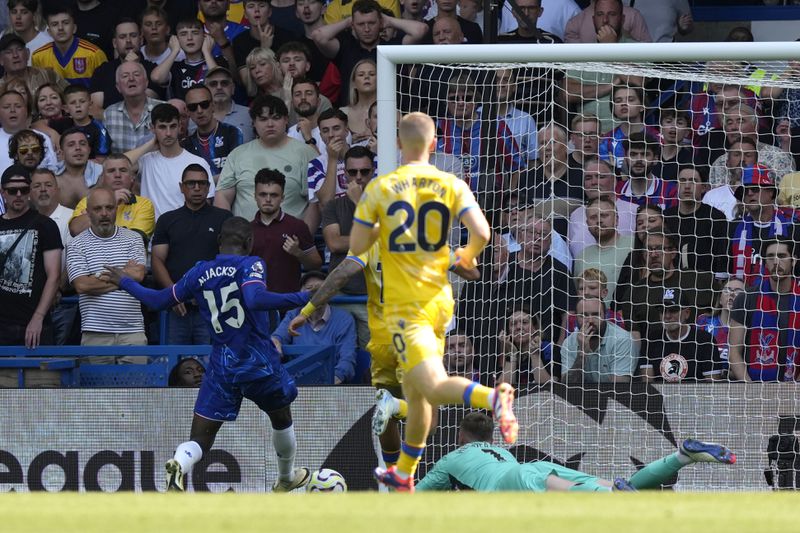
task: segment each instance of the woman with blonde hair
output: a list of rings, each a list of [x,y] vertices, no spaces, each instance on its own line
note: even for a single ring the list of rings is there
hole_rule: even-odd
[[[368,125],[369,113],[370,106],[376,101],[377,90],[376,81],[376,63],[371,59],[365,59],[357,62],[351,73],[349,88],[349,105],[341,109],[348,115],[348,123],[354,142],[367,139],[372,135]]]
[[[284,78],[275,55],[273,51],[267,48],[257,47],[248,54],[245,61],[245,66],[240,69],[243,83],[247,91],[248,96],[254,97],[258,94],[271,95],[276,96],[285,101],[288,94],[284,94]]]

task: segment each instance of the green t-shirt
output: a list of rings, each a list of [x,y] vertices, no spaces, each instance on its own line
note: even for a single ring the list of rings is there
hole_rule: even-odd
[[[308,202],[308,164],[318,155],[310,146],[289,137],[286,144],[278,148],[266,148],[258,138],[236,148],[230,153],[220,174],[216,190],[235,189],[236,194],[232,209],[233,214],[250,220],[254,218],[257,211],[254,195],[254,179],[257,172],[263,168],[269,168],[280,171],[286,178],[285,197],[281,208],[288,214],[301,218]]]
[[[468,489],[484,492],[503,490],[501,486],[506,475],[510,472],[519,469],[520,465],[512,454],[508,450],[493,445],[487,442],[473,442],[463,446],[441,458],[420,482],[416,485],[415,489],[421,491]]]

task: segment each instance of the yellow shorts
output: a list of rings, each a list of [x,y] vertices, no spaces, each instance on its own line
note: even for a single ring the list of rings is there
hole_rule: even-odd
[[[402,384],[402,371],[399,366],[397,354],[391,344],[380,344],[370,341],[366,347],[371,356],[371,376],[373,388],[400,388]]]
[[[407,305],[384,305],[384,318],[389,332],[392,336],[392,342],[400,363],[400,367],[405,375],[423,361],[429,358],[434,358],[442,359],[444,352],[446,327],[452,319],[453,311],[453,299],[434,299],[423,307]]]

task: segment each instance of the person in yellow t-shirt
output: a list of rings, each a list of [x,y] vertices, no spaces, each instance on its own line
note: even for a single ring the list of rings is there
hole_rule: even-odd
[[[103,172],[98,182],[99,186],[104,186],[113,190],[117,201],[116,225],[141,233],[146,244],[150,240],[155,228],[155,213],[153,204],[148,198],[136,195],[132,192],[134,177],[130,160],[123,154],[111,154],[103,161]],[[86,208],[88,199],[83,198],[77,205],[69,222],[69,229],[72,236],[76,236],[91,226]]]
[[[493,410],[498,419],[502,435],[507,443],[515,443],[518,425],[512,410],[514,391],[510,384],[501,384],[495,390],[459,377],[448,377],[443,365],[445,328],[452,318],[453,298],[447,275],[450,263],[448,236],[452,223],[459,221],[469,230],[469,240],[466,246],[455,251],[456,265],[476,266],[476,259],[488,242],[491,230],[468,185],[453,175],[440,171],[429,163],[429,156],[436,144],[435,127],[432,119],[424,113],[411,113],[401,119],[398,132],[403,165],[393,172],[374,179],[367,186],[356,208],[350,239],[350,253],[355,256],[367,252],[375,241],[379,242],[383,277],[384,319],[403,372],[403,389],[408,405],[405,440],[396,466],[375,469],[376,480],[396,490],[413,492],[413,475],[424,449],[435,406],[454,403]],[[310,303],[305,309],[307,313],[314,310]]]

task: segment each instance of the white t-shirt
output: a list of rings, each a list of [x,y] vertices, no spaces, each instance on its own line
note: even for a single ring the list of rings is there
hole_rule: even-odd
[[[316,147],[320,153],[320,157],[327,159],[327,151],[326,146],[322,140],[319,130],[319,127],[315,127],[311,133],[312,138],[316,141]],[[287,135],[292,138],[302,142],[306,142],[302,133],[295,124],[288,129]]]
[[[149,56],[146,52],[146,47],[143,45],[140,49],[142,56],[147,60],[159,66],[170,54],[170,48],[167,46],[164,52],[158,56]],[[185,54],[182,49],[177,56],[175,60],[176,62],[185,60]]]
[[[73,214],[73,210],[64,206],[59,204],[55,210],[49,216],[58,226],[61,237],[63,247],[62,254],[62,268],[66,268],[66,250],[67,246],[73,239],[68,226]]]
[[[39,48],[53,41],[53,39],[47,31],[40,31],[30,42],[26,43],[26,47],[29,51],[28,65],[31,67],[32,63],[31,63],[33,52]]]
[[[40,166],[43,166],[56,173],[58,172],[58,161],[55,149],[49,136],[41,131],[34,130],[44,138],[45,156]],[[15,162],[9,156],[8,146],[13,135],[0,128],[0,146],[7,148],[0,150],[0,174]]]
[[[208,164],[203,158],[196,156],[183,149],[179,155],[171,158],[166,157],[158,151],[149,152],[139,159],[139,169],[141,181],[141,195],[151,200],[154,207],[156,219],[163,213],[179,208],[185,204],[185,200],[180,188],[183,170],[192,163],[198,163],[205,169],[209,176],[213,176]],[[208,197],[213,199],[215,192],[214,180],[211,180]]]
[[[702,202],[715,208],[723,212],[728,221],[733,221],[736,217],[736,211],[738,202],[734,195],[730,185],[724,185],[710,190],[704,195]]]

